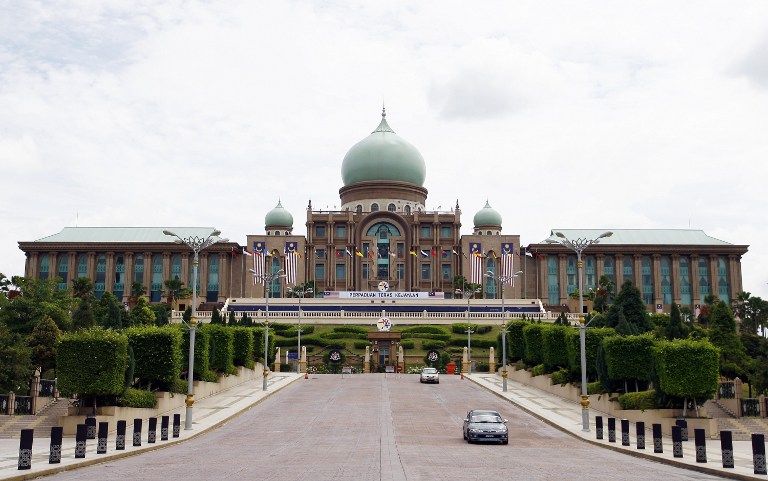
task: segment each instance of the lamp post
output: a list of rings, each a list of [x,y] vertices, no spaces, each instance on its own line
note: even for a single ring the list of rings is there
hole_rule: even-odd
[[[267,391],[268,361],[268,345],[269,311],[269,301],[272,284],[275,279],[286,277],[282,269],[279,270],[273,273],[264,273],[263,275],[257,276],[255,270],[249,269],[252,274],[263,281],[268,288],[266,289],[265,306],[264,337],[264,354],[263,377],[263,391]]]
[[[297,289],[295,285],[293,289],[289,288],[289,292],[297,295],[299,300],[298,305],[299,313],[297,330],[298,336],[298,346],[297,373],[300,374],[301,372],[301,342],[302,322],[302,318],[301,299],[307,294],[313,294],[314,290],[311,288],[307,288]]]
[[[480,292],[480,288],[468,288],[465,280],[462,284],[461,292],[463,297],[467,298],[466,322],[468,326],[467,330],[468,338],[468,344],[467,342],[469,362],[468,373],[471,374],[471,333],[475,332],[470,330],[470,300],[471,296],[478,292]]]
[[[581,399],[580,403],[582,407],[582,432],[590,432],[589,419],[589,398],[587,392],[587,376],[586,359],[585,336],[587,325],[583,316],[583,265],[581,256],[583,251],[591,245],[599,243],[600,239],[610,237],[613,233],[610,231],[605,232],[593,239],[583,238],[569,239],[561,232],[556,231],[552,233],[559,239],[547,239],[546,242],[550,244],[559,244],[575,252],[577,256],[578,282],[579,296],[579,327],[580,349],[581,379]]]
[[[485,276],[498,281],[501,285],[501,300],[502,328],[501,332],[502,340],[502,384],[503,392],[507,392],[507,369],[506,344],[507,326],[505,318],[504,297],[504,284],[510,281],[514,282],[514,278],[515,278],[524,273],[522,270],[508,275],[497,275],[492,271],[488,271]]]
[[[185,430],[192,430],[192,407],[194,403],[194,389],[193,380],[194,358],[194,350],[197,320],[196,316],[197,292],[198,288],[197,283],[199,259],[199,252],[213,244],[219,242],[226,242],[229,240],[217,238],[222,233],[218,230],[214,230],[205,237],[201,237],[193,235],[187,237],[183,237],[169,230],[163,230],[163,234],[169,236],[176,237],[175,243],[183,244],[192,249],[193,253],[192,307],[191,308],[191,315],[189,323],[189,351],[188,378],[187,382],[188,393],[185,401],[186,405],[185,420]]]

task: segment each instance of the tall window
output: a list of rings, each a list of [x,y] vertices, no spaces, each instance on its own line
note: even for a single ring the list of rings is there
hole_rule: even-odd
[[[428,239],[432,237],[431,225],[427,224],[422,224],[420,227],[420,236],[421,238]]]
[[[58,259],[58,264],[57,275],[59,279],[58,290],[66,290],[68,281],[68,255],[60,255]]]
[[[320,281],[325,280],[325,264],[321,263],[319,263],[315,265],[315,279],[316,281]]]
[[[87,260],[87,254],[79,254],[77,258],[77,278],[83,278],[88,277]]]
[[[171,259],[171,279],[181,279],[181,254],[174,254]]]
[[[653,289],[654,291],[653,281],[652,262],[650,256],[643,256],[641,260],[642,278],[642,293],[644,304],[653,304]]]
[[[49,254],[42,254],[39,259],[39,279],[43,280],[48,279],[49,275]]]
[[[337,263],[336,266],[336,279],[339,280],[345,280],[346,278],[346,265],[342,263]]]
[[[270,297],[276,298],[281,296],[281,277],[275,277],[272,282],[270,288]],[[281,263],[279,255],[275,255],[270,258],[272,259],[271,266],[271,273],[276,274],[280,271],[281,267]]]
[[[386,222],[379,222],[369,227],[365,234],[376,238],[376,245],[371,247],[376,251],[376,265],[375,269],[376,277],[380,279],[389,279],[390,275],[390,249],[391,237],[401,235],[400,230],[393,224]]]
[[[727,303],[729,302],[729,289],[728,266],[728,262],[727,257],[721,256],[717,258],[718,291],[719,299]]]
[[[115,263],[114,282],[112,290],[113,294],[117,297],[118,300],[121,300],[124,294],[125,290],[125,270],[124,257],[121,253],[115,256]]]
[[[706,296],[708,296],[711,292],[710,288],[710,284],[709,263],[707,258],[703,256],[699,258],[698,265],[699,287],[700,300],[703,302]]]
[[[411,214],[411,209],[410,205],[406,205],[404,208],[405,215],[406,214]]]
[[[569,255],[567,258],[566,268],[567,290],[566,294],[569,295],[577,291],[578,287],[577,268],[576,264],[577,260],[575,255]]]
[[[451,264],[442,264],[441,266],[442,276],[442,280],[446,281],[450,281],[452,279]]]
[[[321,237],[321,238],[326,236],[326,225],[324,224],[316,224],[315,227],[315,236],[317,237]]]
[[[635,284],[634,275],[634,265],[632,256],[623,256],[623,278],[625,283],[628,280]]]
[[[97,299],[100,299],[103,295],[105,291],[106,269],[106,256],[103,254],[98,254],[96,262],[96,273],[94,285],[94,294]]]
[[[660,281],[662,297],[662,302],[668,305],[672,303],[673,288],[672,279],[672,269],[670,256],[663,255],[660,259],[660,265],[661,277]]]
[[[394,212],[396,211],[396,207],[394,203],[389,203],[387,209],[389,212]]]
[[[219,293],[219,254],[209,255],[208,266],[208,283],[206,297],[207,302],[217,302]]]
[[[162,254],[152,254],[152,272],[151,279],[150,300],[153,302],[160,302],[163,289],[163,275]]]
[[[370,278],[370,265],[367,263],[363,263],[361,267],[362,269],[362,279],[366,279],[366,280]]]
[[[679,275],[681,304],[688,306],[692,305],[691,277],[690,266],[690,262],[689,258],[685,256],[681,256],[679,259]]]
[[[347,229],[345,224],[336,224],[335,227],[335,238],[339,239],[343,239],[346,238],[347,233]]]
[[[371,206],[371,212],[375,212],[379,211],[379,207],[378,203],[372,203]]]
[[[400,242],[398,242],[396,246],[396,250],[397,258],[401,259],[404,258],[405,254],[405,250],[404,243]]]
[[[452,229],[450,225],[442,225],[440,228],[440,237],[443,239],[450,239],[452,236]]]
[[[495,299],[497,291],[497,282],[495,278],[487,277],[485,280],[485,297]],[[485,272],[489,272],[495,276],[496,274],[496,262],[494,258],[489,257],[486,261],[486,268]]]
[[[557,256],[551,255],[546,255],[547,275],[548,301],[548,305],[559,305],[560,295],[558,264],[558,260]]]
[[[405,268],[404,264],[400,263],[398,263],[396,267],[397,273],[397,278],[401,280],[405,278],[404,274]]]
[[[423,280],[427,281],[431,279],[431,265],[428,263],[422,263],[421,266],[421,280]]]
[[[133,283],[143,284],[144,262],[144,258],[142,254],[137,254],[134,259]]]
[[[355,209],[357,214],[361,214],[363,210],[362,205],[358,204]]]
[[[595,256],[584,256],[584,287],[585,293],[596,288],[596,263]]]
[[[612,256],[606,256],[604,259],[603,274],[609,278],[611,282],[615,285],[616,280],[615,269],[615,258]]]

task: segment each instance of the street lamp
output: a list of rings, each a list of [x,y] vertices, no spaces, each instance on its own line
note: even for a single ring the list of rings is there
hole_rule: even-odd
[[[456,291],[461,292],[463,297],[467,299],[466,321],[467,327],[468,341],[467,345],[468,349],[469,365],[468,370],[469,370],[468,374],[471,374],[471,334],[475,332],[470,330],[470,316],[469,318],[470,311],[470,299],[472,295],[481,291],[479,288],[469,288],[466,284],[466,280],[462,284],[462,290],[457,289]]]
[[[299,299],[298,303],[299,313],[297,330],[298,336],[298,346],[297,373],[300,374],[301,372],[301,342],[302,322],[302,318],[301,299],[307,294],[313,294],[314,290],[310,288],[303,287],[305,288],[297,289],[295,285],[294,288],[288,288],[290,293],[296,294]]]
[[[569,239],[561,232],[555,231],[554,234],[559,239],[547,239],[546,242],[550,244],[560,244],[575,252],[577,256],[578,282],[579,296],[579,326],[580,348],[581,378],[581,399],[580,403],[582,407],[582,432],[590,432],[589,419],[589,398],[587,392],[586,347],[585,349],[585,333],[587,325],[583,316],[583,265],[581,257],[583,251],[591,245],[599,243],[600,239],[609,237],[614,234],[610,231],[604,232],[594,239],[578,238],[573,240]]]
[[[502,384],[503,392],[507,392],[507,370],[506,345],[507,325],[505,319],[504,296],[504,284],[510,281],[515,282],[513,280],[524,272],[522,270],[509,275],[497,275],[492,271],[489,270],[484,276],[495,280],[501,284],[501,297],[502,303],[501,307],[502,315],[502,328],[501,332],[502,340]]]
[[[163,234],[169,236],[176,237],[175,243],[184,244],[193,251],[193,260],[192,301],[191,316],[189,322],[189,358],[187,387],[188,391],[186,399],[185,430],[192,430],[192,407],[194,403],[193,369],[194,369],[194,349],[197,320],[196,316],[198,267],[199,263],[199,252],[208,247],[218,242],[227,242],[227,239],[217,238],[222,233],[218,230],[214,230],[205,237],[201,237],[193,235],[186,237],[182,237],[175,233],[169,230],[163,230]]]
[[[270,293],[274,280],[281,278],[286,277],[282,269],[270,274],[265,273],[261,275],[257,275],[256,271],[252,269],[248,270],[256,277],[264,282],[265,286],[269,286],[266,290],[266,302],[264,328],[264,354],[263,377],[263,391],[267,391],[268,361],[268,339],[269,317],[269,303]]]

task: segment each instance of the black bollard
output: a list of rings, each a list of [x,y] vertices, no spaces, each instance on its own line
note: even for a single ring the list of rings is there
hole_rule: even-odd
[[[118,420],[117,424],[116,441],[116,445],[115,450],[124,450],[125,448],[126,424],[126,420]]]
[[[765,435],[754,433],[751,435],[753,456],[754,474],[760,474],[764,475],[768,473],[766,469],[765,440]]]
[[[596,439],[601,440],[603,439],[603,417],[601,416],[597,416],[595,417],[596,429]]]
[[[141,446],[142,419],[134,419],[133,438],[133,446]]]
[[[174,438],[178,438],[180,434],[180,414],[174,414],[173,417],[173,432],[172,437]]]
[[[720,438],[722,458],[722,463],[724,468],[734,468],[734,457],[732,437],[732,431],[720,431]]]
[[[95,417],[90,416],[85,418],[85,423],[87,427],[87,439],[96,439],[96,428],[97,422]]]
[[[169,417],[169,416],[166,415],[161,417],[161,440],[163,441],[168,440]]]
[[[673,454],[673,457],[678,458],[682,458],[683,456],[682,444],[681,433],[681,427],[676,425],[672,427]]]
[[[98,422],[98,433],[97,450],[97,454],[105,454],[107,451],[108,424],[109,422]]]
[[[20,444],[18,460],[18,470],[24,470],[31,469],[32,450],[33,440],[33,429],[22,429],[20,435]]]
[[[645,426],[644,422],[636,422],[636,431],[637,449],[645,449]]]
[[[78,423],[76,433],[75,458],[85,458],[86,454],[86,445],[88,425],[84,424],[79,424]]]
[[[654,449],[654,453],[663,453],[662,430],[661,424],[654,423],[652,426],[652,430]]]
[[[681,441],[685,442],[689,440],[687,422],[685,419],[680,419],[676,420],[676,425],[680,427],[681,429]]]
[[[609,416],[608,421],[608,426],[609,442],[616,442],[615,427],[615,418]]]
[[[694,439],[696,451],[696,463],[706,463],[707,461],[706,449],[705,430],[697,428],[694,431]]]
[[[148,432],[148,443],[155,443],[156,441],[157,422],[157,418],[155,417],[150,417],[149,419]]]
[[[49,460],[49,464],[56,464],[61,462],[61,452],[63,432],[63,428],[59,426],[51,427],[50,443]]]
[[[630,444],[629,433],[629,422],[627,419],[623,419],[619,422],[621,423],[621,432],[622,446],[629,446]]]

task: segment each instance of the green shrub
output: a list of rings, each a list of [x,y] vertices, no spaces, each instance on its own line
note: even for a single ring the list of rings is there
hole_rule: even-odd
[[[588,395],[589,394],[599,394],[604,392],[602,384],[599,380],[594,382],[588,383],[587,388]]]
[[[173,384],[171,388],[171,392],[174,393],[178,393],[183,394],[187,393],[188,389],[188,384],[186,379],[176,379]]]
[[[209,353],[210,359],[210,368],[219,373],[230,373],[234,371],[233,356],[233,332],[231,328],[221,325],[209,325],[203,326],[209,331],[210,339]]]
[[[357,340],[353,342],[353,345],[355,349],[364,349],[370,345],[371,344],[367,341]],[[410,348],[405,345],[405,341],[404,341],[400,343],[402,344],[404,348]],[[413,347],[411,343],[411,348]]]
[[[477,333],[478,331],[478,325],[476,324],[461,322],[463,323],[455,323],[451,325],[451,332],[455,334],[462,334],[466,335],[466,332],[468,328]]]
[[[523,358],[527,365],[537,365],[543,363],[543,332],[545,328],[543,324],[537,323],[532,323],[527,325],[523,329],[523,333],[525,341],[525,353]]]
[[[153,387],[166,391],[171,389],[175,380],[179,378],[182,370],[182,333],[178,328],[172,327],[137,326],[124,330],[132,349],[135,363],[134,374],[139,380],[139,385],[148,387],[151,391]]]
[[[509,323],[507,328],[508,332],[508,341],[507,345],[509,360],[513,362],[523,359],[525,355],[525,340],[523,332],[524,327],[529,324],[527,321],[517,320]]]
[[[476,371],[479,372],[489,372],[490,368],[489,363],[485,362],[478,362],[476,365]]]
[[[254,366],[254,339],[250,329],[246,327],[230,327],[233,334],[233,363],[237,366],[243,366],[252,370]]]
[[[368,331],[366,328],[359,326],[339,326],[333,328],[333,332],[340,333],[347,333],[360,334],[367,335]]]
[[[124,407],[141,408],[154,408],[156,405],[156,398],[154,393],[150,391],[132,388],[129,387],[119,396],[117,404]]]
[[[610,381],[633,380],[640,380],[647,381],[651,380],[654,362],[652,349],[654,341],[649,335],[640,335],[638,336],[612,336],[603,340],[603,346],[605,353],[605,359],[608,371]]]
[[[493,328],[493,326],[487,325],[479,325],[475,330],[475,334],[485,334],[490,332]]]
[[[209,332],[204,329],[196,329],[195,335],[194,352],[194,365],[193,378],[199,380],[204,380],[210,377],[210,361],[209,357],[210,337]],[[188,367],[189,363],[189,332],[183,333],[184,346],[182,350],[184,368]]]
[[[536,377],[545,374],[545,367],[543,364],[539,364],[534,366],[531,370],[532,376]]]
[[[276,333],[282,333],[289,330],[290,329],[294,327],[288,324],[278,323],[271,323],[270,326],[272,330]]]
[[[451,334],[445,333],[446,332],[440,333],[414,332],[409,332],[407,333],[402,333],[401,336],[402,339],[412,338],[423,339],[432,339],[445,341],[449,341],[451,338]]]
[[[423,349],[428,350],[432,349],[439,350],[445,348],[446,344],[444,341],[436,340],[422,340],[421,343]]]
[[[65,334],[58,345],[57,358],[57,370],[59,387],[64,395],[78,394],[82,396],[103,395],[119,395],[124,391],[125,375],[128,359],[128,339],[124,334],[109,330],[94,328],[71,333]]]
[[[615,329],[609,328],[591,328],[586,329],[585,338],[585,349],[587,364],[587,373],[588,379],[595,379],[597,376],[597,353],[602,344],[604,338],[616,335]],[[566,348],[568,359],[568,367],[572,373],[580,373],[581,366],[580,359],[580,342],[578,329],[566,330]]]
[[[302,336],[302,345],[313,346],[326,347],[332,344],[337,344],[337,341],[333,341],[314,335],[308,336]]]
[[[657,389],[666,395],[679,398],[691,398],[699,400],[709,399],[715,392],[718,386],[719,368],[719,350],[708,341],[695,341],[687,340],[664,341],[657,343],[653,350],[655,362],[655,372],[658,379]]]
[[[400,344],[403,348],[404,349],[411,349],[415,348],[415,341],[413,340],[408,339],[406,340],[401,340]],[[360,341],[355,341],[355,347],[357,347],[356,343]],[[365,346],[366,345],[370,344],[366,341],[365,342]]]
[[[497,339],[477,339],[473,338],[471,341],[471,347],[476,348],[488,349],[492,347],[497,348]],[[466,339],[459,339],[463,342],[466,343]]]
[[[401,333],[419,333],[442,334],[448,334],[448,332],[443,328],[437,326],[427,325],[416,325],[418,326],[413,326],[402,329]]]
[[[290,328],[283,331],[277,331],[279,335],[285,337],[294,338],[298,337],[298,328],[295,326],[291,326]],[[302,337],[306,335],[312,334],[315,330],[315,326],[310,325],[306,325],[301,328],[302,333]]]
[[[321,335],[323,338],[330,339],[367,339],[367,334],[363,333],[355,332],[327,332]]]
[[[297,345],[297,338],[287,338],[277,335],[273,335],[275,347],[291,347]],[[304,337],[302,337],[302,344],[304,344]]]
[[[656,401],[656,393],[653,389],[646,391],[634,392],[622,394],[617,398],[622,410],[644,410],[655,409],[658,407]]]
[[[551,379],[553,384],[563,385],[569,383],[569,378],[570,372],[566,369],[559,369],[551,374]]]
[[[547,370],[551,372],[559,368],[563,368],[568,367],[567,351],[564,349],[565,345],[566,334],[571,328],[560,325],[547,325],[542,332],[542,345],[543,349],[542,358],[544,364]]]
[[[254,360],[257,362],[264,363],[264,327],[251,327],[254,340]],[[268,351],[267,360],[268,366],[274,362],[275,354],[275,336],[271,329],[270,330],[268,340]],[[304,338],[302,338],[302,344],[304,344]]]

